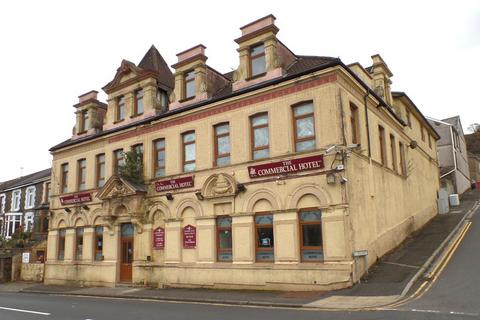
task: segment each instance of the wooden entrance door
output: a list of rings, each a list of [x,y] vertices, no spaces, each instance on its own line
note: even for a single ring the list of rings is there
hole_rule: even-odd
[[[134,246],[133,237],[134,233],[133,232],[134,229],[132,224],[129,223],[121,225],[120,255],[120,282],[132,282],[132,266],[134,249],[133,244]]]

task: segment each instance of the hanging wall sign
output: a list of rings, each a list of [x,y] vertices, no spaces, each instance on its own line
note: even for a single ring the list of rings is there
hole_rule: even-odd
[[[183,248],[186,249],[192,249],[196,247],[196,227],[195,227],[191,225],[188,225],[183,228]]]
[[[91,193],[86,192],[84,193],[79,193],[71,195],[60,197],[60,201],[62,205],[68,205],[81,203],[88,202],[92,201],[92,198]]]
[[[158,227],[153,232],[153,248],[156,250],[164,249],[165,245],[165,232],[164,228]]]
[[[320,169],[324,169],[324,160],[323,155],[316,155],[318,156],[313,156],[295,159],[276,162],[253,166],[249,166],[248,170],[250,178],[257,178],[269,176],[280,175],[297,172],[313,170]]]
[[[189,177],[185,177],[174,179],[165,180],[157,181],[155,183],[155,188],[157,192],[164,192],[178,189],[189,188],[194,186],[194,176],[187,176]]]

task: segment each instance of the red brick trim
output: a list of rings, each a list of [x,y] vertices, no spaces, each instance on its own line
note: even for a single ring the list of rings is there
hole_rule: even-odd
[[[184,124],[189,122],[206,118],[222,113],[234,110],[243,107],[258,103],[267,101],[308,89],[317,86],[337,81],[337,76],[334,74],[297,84],[286,88],[276,90],[272,92],[245,99],[234,103],[219,106],[180,118],[154,124],[148,127],[138,127],[134,130],[109,138],[108,143],[116,142],[133,137],[156,131],[170,127]]]

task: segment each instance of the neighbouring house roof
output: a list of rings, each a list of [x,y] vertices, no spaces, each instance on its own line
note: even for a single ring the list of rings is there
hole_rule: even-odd
[[[480,156],[480,132],[477,132],[475,133],[464,135],[466,142],[467,146],[467,150],[471,153]]]
[[[50,177],[51,173],[51,169],[49,168],[41,171],[37,172],[24,176],[10,180],[0,183],[0,192],[7,191],[11,189],[16,189],[14,188],[24,186],[26,185],[33,184],[39,181],[44,180]]]

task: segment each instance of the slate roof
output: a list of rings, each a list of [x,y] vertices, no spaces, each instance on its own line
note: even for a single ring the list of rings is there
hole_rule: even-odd
[[[33,184],[34,183],[45,178],[49,178],[51,174],[51,169],[49,168],[50,169],[45,169],[41,171],[37,172],[24,176],[10,180],[6,181],[0,183],[0,192],[6,190],[25,185]]]
[[[175,88],[174,87],[174,78],[172,73],[169,67],[159,52],[154,45],[152,45],[138,65],[138,67],[147,70],[151,70],[159,73],[158,81],[171,89]]]

